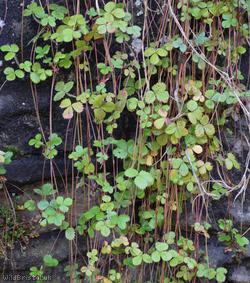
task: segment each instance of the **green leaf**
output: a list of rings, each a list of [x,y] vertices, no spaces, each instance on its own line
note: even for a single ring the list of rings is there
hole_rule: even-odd
[[[156,263],[160,261],[161,259],[160,253],[158,251],[154,251],[151,255],[151,257],[154,263],[155,261]]]
[[[180,158],[175,158],[172,160],[172,164],[174,169],[178,169],[181,165],[183,162],[184,161]]]
[[[168,125],[165,131],[167,135],[168,134],[171,135],[175,133],[176,131],[176,124],[174,123],[172,123]]]
[[[130,217],[128,215],[124,214],[123,214],[119,216],[118,221],[118,227],[122,230],[126,229],[127,225],[126,223],[130,220]]]
[[[35,202],[33,200],[29,200],[24,203],[24,208],[28,210],[29,211],[34,211],[36,207],[35,204]]]
[[[173,257],[172,253],[170,252],[172,251],[165,251],[161,253],[161,256],[162,260],[167,262],[171,260]]]
[[[138,37],[136,38],[140,37],[141,33],[141,27],[135,25],[127,28],[127,32],[129,35],[133,35],[133,37]]]
[[[142,255],[139,255],[135,257],[132,259],[132,262],[134,266],[139,266],[142,262],[142,258],[143,260]]]
[[[186,177],[184,176],[188,175],[189,171],[188,166],[184,163],[183,162],[179,168],[179,171],[180,175]]]
[[[144,55],[145,57],[149,57],[155,53],[155,49],[151,47],[150,47],[146,49],[144,53]]]
[[[162,251],[166,251],[168,248],[168,244],[163,242],[156,242],[155,246],[157,251],[161,252]]]
[[[105,34],[107,32],[107,28],[106,25],[100,25],[100,27],[99,25],[97,29],[99,34]]]
[[[158,48],[156,52],[159,56],[164,57],[168,55],[166,54],[168,54],[166,50],[162,48],[159,48],[159,50]]]
[[[52,133],[49,139],[52,144],[52,145],[56,146],[54,145],[59,145],[63,142],[62,141],[61,137],[57,136],[59,135],[55,133]]]
[[[227,169],[230,170],[233,168],[233,163],[230,159],[226,158],[228,159],[225,159],[225,164]]]
[[[50,267],[56,267],[59,263],[57,259],[52,257],[51,255],[46,255],[43,257],[43,261],[45,265],[45,266]]]
[[[138,171],[137,170],[133,168],[130,168],[126,170],[124,174],[125,174],[126,177],[133,178],[137,176],[138,175]]]
[[[142,257],[144,262],[147,263],[152,263],[152,259],[150,255],[146,254],[142,254],[144,255]]]
[[[127,107],[129,111],[134,111],[137,107],[138,103],[138,99],[136,98],[129,98],[127,101]]]
[[[63,197],[62,196],[58,196],[56,199],[56,203],[60,205],[62,205],[64,201]]]
[[[205,104],[208,109],[214,109],[215,105],[215,103],[211,100],[206,100]]]
[[[67,206],[71,206],[73,204],[73,200],[72,199],[67,197],[67,198],[64,199],[63,204]]]
[[[109,236],[111,231],[110,230],[107,226],[103,226],[100,231],[102,235],[102,236],[107,237]]]
[[[109,13],[113,11],[115,9],[116,5],[116,3],[112,2],[108,2],[106,5],[105,3],[104,10]]]
[[[190,100],[187,104],[187,106],[188,110],[192,112],[198,108],[198,105],[196,101]]]
[[[156,99],[155,95],[153,91],[148,91],[147,93],[146,91],[144,98],[146,103],[148,104],[152,104],[155,100]]]
[[[200,58],[198,63],[198,67],[200,70],[204,70],[206,66],[206,64],[204,60]]]
[[[6,174],[6,172],[5,167],[4,169],[1,165],[0,167],[0,175],[2,175]]]
[[[214,279],[216,275],[216,271],[212,268],[210,268],[206,270],[206,277],[210,280]]]
[[[146,180],[145,180],[143,176],[139,175],[135,178],[134,182],[137,187],[142,190],[146,189],[146,188],[148,184]]]
[[[30,78],[33,83],[37,84],[41,81],[40,78],[40,77],[37,73],[33,72],[31,73],[30,74]]]
[[[7,52],[11,51],[11,49],[10,45],[2,45],[0,48],[1,51],[3,52]]]
[[[45,210],[47,207],[48,209],[49,203],[47,200],[42,200],[40,201],[39,201],[37,205],[40,210]]]
[[[15,53],[11,52],[8,52],[4,57],[5,60],[8,61],[12,60],[15,56]]]
[[[35,192],[40,195],[43,196],[48,196],[54,193],[55,191],[54,192],[52,184],[48,183],[44,184],[40,189],[34,189],[34,193]]]
[[[10,67],[8,67],[4,69],[4,74],[6,75],[6,79],[9,81],[14,81],[16,77],[14,69]]]
[[[157,65],[159,63],[160,59],[157,53],[154,53],[150,58],[150,63],[153,65]]]
[[[65,234],[66,239],[70,240],[70,241],[74,239],[75,237],[75,232],[74,228],[70,227],[66,229]]]
[[[210,39],[207,37],[206,38],[205,32],[200,32],[202,33],[199,33],[195,39],[195,43],[198,45],[202,45],[207,41]]]
[[[238,245],[241,247],[245,247],[249,244],[249,240],[245,237],[240,235],[241,234],[236,234],[235,237],[236,240]]]
[[[158,101],[166,103],[167,102],[169,98],[169,94],[167,90],[166,92],[166,84],[162,82],[159,82],[154,85],[153,85],[152,89],[156,95],[156,96],[158,100]]]
[[[218,269],[217,267],[216,274],[217,272],[216,277],[217,282],[225,282],[226,278],[225,274],[227,274],[227,270],[225,268],[221,267],[219,267]]]
[[[94,217],[99,213],[100,213],[100,209],[99,206],[93,206],[93,207],[84,213],[84,217],[88,220],[92,219]]]
[[[64,43],[65,42],[70,42],[72,41],[74,37],[73,34],[73,30],[69,28],[65,28],[67,29],[64,29],[62,33]]]
[[[182,263],[182,262],[181,258],[177,257],[173,257],[170,262],[170,266],[173,267],[175,267],[181,263]]]
[[[169,245],[173,244],[175,241],[175,232],[172,231],[168,232],[168,233],[164,235],[164,238]]]
[[[157,100],[164,103],[167,103],[169,98],[169,94],[168,91],[161,91],[163,92],[159,92],[155,95],[157,96]]]
[[[15,75],[19,78],[24,78],[25,75],[23,71],[19,69],[20,70],[17,70],[15,71]]]
[[[125,17],[125,13],[123,9],[119,8],[117,8],[113,10],[112,13],[115,17],[121,19]]]
[[[65,95],[65,92],[61,91],[60,91],[58,92],[57,92],[53,99],[54,101],[58,101],[62,99]]]
[[[215,129],[213,124],[208,124],[204,126],[205,131],[208,136],[213,136],[215,133]]]
[[[235,237],[237,242],[240,247],[247,247],[249,244],[249,240],[247,238],[237,234]]]
[[[72,89],[74,85],[74,82],[72,81],[67,82],[65,85],[64,83],[63,89],[65,93],[69,93]]]
[[[74,85],[74,82],[72,81],[70,81],[66,83],[62,82],[64,81],[61,81],[57,82],[57,83],[55,87],[56,92],[57,92],[55,96],[54,97],[54,101],[57,101],[62,99],[66,94],[70,92]]]
[[[105,103],[102,107],[102,108],[105,112],[110,113],[114,111],[115,109],[115,104],[112,102],[109,102]]]
[[[201,15],[201,9],[199,7],[195,7],[191,9],[191,13],[194,18],[199,19],[200,19]]]
[[[143,170],[139,172],[139,175],[143,177],[147,182],[148,186],[152,186],[154,182],[154,179],[152,175],[150,174],[152,173],[147,172]]]

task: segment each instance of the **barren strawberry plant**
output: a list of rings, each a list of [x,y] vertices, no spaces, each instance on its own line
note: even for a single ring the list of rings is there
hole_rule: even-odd
[[[236,115],[241,116],[249,124],[249,106],[248,74],[241,73],[241,63],[249,47],[249,0],[228,0],[208,1],[204,0],[118,1],[93,1],[65,0],[62,5],[51,0],[44,3],[34,1],[24,7],[23,17],[29,17],[37,27],[37,33],[27,47],[31,56],[23,58],[22,47],[15,42],[0,46],[4,67],[5,84],[17,80],[26,80],[30,81],[37,119],[40,124],[39,105],[37,101],[39,90],[45,84],[50,86],[49,134],[44,131],[41,123],[38,133],[28,142],[50,163],[51,178],[34,191],[40,200],[27,199],[22,209],[39,212],[41,226],[52,226],[64,233],[69,243],[69,260],[64,272],[70,282],[220,282],[227,282],[228,271],[225,266],[216,266],[211,263],[207,246],[212,235],[216,235],[225,249],[232,251],[236,260],[240,261],[248,246],[247,232],[235,229],[229,212],[226,219],[216,219],[217,225],[213,226],[209,211],[211,204],[220,206],[222,202],[231,202],[236,198],[244,198],[249,180],[249,152],[245,159],[245,164],[241,164],[232,150],[224,146],[223,131],[230,129]],[[30,274],[42,282],[42,277],[50,268],[57,268],[60,263],[52,252],[42,257],[40,266],[30,266]],[[67,121],[67,129],[73,128],[73,139],[66,130],[64,137],[54,131],[53,114],[60,111],[62,119]],[[0,151],[1,189],[6,190],[5,165],[11,162],[12,153]],[[77,191],[83,191],[88,208],[76,215]],[[55,174],[57,168],[56,159],[57,155],[64,156],[65,169],[58,178]],[[81,237],[86,239],[87,253],[78,255],[78,241]],[[234,171],[241,175],[240,181],[236,183],[233,178]],[[129,133],[124,130],[122,121],[126,121]],[[249,143],[249,133],[245,133],[243,138]],[[190,226],[189,218],[191,214],[193,221]]]

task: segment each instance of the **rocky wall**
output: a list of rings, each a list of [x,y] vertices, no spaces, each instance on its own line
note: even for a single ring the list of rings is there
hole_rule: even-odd
[[[4,83],[2,62],[0,57],[0,150],[12,150],[14,154],[13,162],[7,166],[7,185],[10,195],[15,196],[22,195],[22,190],[31,194],[33,186],[50,178],[50,164],[45,162],[40,151],[28,146],[29,139],[39,132],[39,125],[30,86],[28,81],[10,82]],[[59,259],[62,263],[67,262],[68,254],[68,247],[67,240],[57,231],[39,231],[40,237],[29,240],[28,246],[17,244],[14,249],[7,256],[7,260],[0,259],[0,268],[5,275],[16,274],[28,274],[30,265],[39,265],[44,252],[49,251],[53,248],[56,252],[55,257]],[[29,1],[0,0],[0,45],[8,43],[22,43],[25,55],[29,49],[30,40],[35,31],[33,27],[26,18],[22,24],[21,19],[22,4],[26,5]],[[209,241],[209,252],[214,265],[225,266],[229,269],[229,282],[250,283],[250,246],[240,262],[235,261],[230,251],[226,253],[224,247],[218,243],[216,237],[212,237]],[[248,188],[245,195],[245,201],[243,205],[240,197],[231,203],[232,215],[238,228],[246,231],[250,226],[250,193]],[[42,85],[38,90],[38,103],[42,126],[47,134],[49,133],[49,122],[50,90],[47,85]],[[248,148],[246,143],[240,134],[240,130],[231,134],[225,133],[225,142],[229,147],[234,149],[244,168],[244,164]],[[61,137],[65,137],[67,125],[61,118],[61,112],[55,112],[53,118],[53,128]],[[219,206],[210,206],[210,214],[212,221],[218,216],[223,217],[227,214],[227,200]],[[58,156],[56,162],[58,169],[55,174],[59,176],[63,172],[64,156]],[[63,270],[58,269],[56,274],[52,274],[55,282],[68,282],[67,279],[62,279]],[[0,205],[3,206],[6,201],[2,191],[0,191]],[[84,253],[86,244],[82,239],[80,252]],[[241,179],[241,175],[235,175],[234,179],[236,183]],[[248,127],[243,120],[241,131]],[[20,37],[24,29],[24,38]],[[5,280],[5,282],[13,282],[13,280]],[[193,224],[192,217],[189,225]],[[69,128],[69,135],[73,129]],[[83,204],[85,199],[80,198]],[[127,136],[123,131],[122,136]],[[34,220],[37,215],[32,215]],[[27,282],[23,280],[18,282]]]

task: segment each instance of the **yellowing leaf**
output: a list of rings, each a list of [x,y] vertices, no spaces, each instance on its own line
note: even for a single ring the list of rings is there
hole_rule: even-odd
[[[213,136],[215,133],[215,129],[213,125],[214,124],[208,124],[204,126],[205,131],[208,136]]]
[[[71,100],[67,98],[65,99],[63,99],[60,104],[61,109],[62,108],[66,108],[70,106],[71,106]]]
[[[160,129],[164,126],[165,120],[165,118],[160,118],[154,121],[154,125],[156,129]]]
[[[66,108],[63,113],[63,117],[66,119],[71,119],[73,116],[73,109],[70,105],[70,107]]]
[[[204,129],[202,125],[201,124],[197,124],[199,125],[196,125],[195,129],[195,133],[196,137],[200,137],[204,136]]]
[[[97,121],[103,121],[106,115],[107,114],[103,111],[105,110],[103,110],[99,108],[100,109],[95,109],[94,112],[95,117]]]
[[[156,140],[159,145],[162,146],[166,145],[168,141],[168,138],[167,134],[163,134],[158,136],[157,136]]]
[[[81,102],[75,102],[77,103],[73,103],[72,105],[73,109],[78,113],[81,113],[83,110],[83,106]]]
[[[153,162],[153,157],[150,155],[149,154],[146,158],[146,165],[148,166],[152,166]]]
[[[194,145],[196,146],[192,146],[194,147],[192,148],[195,153],[199,154],[203,152],[203,150],[201,146],[199,145]]]

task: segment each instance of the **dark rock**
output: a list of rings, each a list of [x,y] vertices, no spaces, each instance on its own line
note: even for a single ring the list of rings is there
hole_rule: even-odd
[[[242,266],[234,267],[233,270],[229,276],[229,281],[235,283],[250,283],[250,266],[248,262],[248,265],[244,266]]]
[[[13,183],[18,185],[31,184],[43,179],[50,179],[50,165],[49,161],[44,161],[44,158],[41,156],[32,156],[32,155],[28,157],[24,157],[18,160],[14,160],[11,164],[6,166],[7,172],[6,176],[9,183]],[[55,176],[59,176],[63,169],[64,163],[64,159],[62,158],[58,159],[57,157],[56,163],[57,167],[61,169],[60,172],[57,170],[55,170]]]
[[[243,203],[239,201],[236,201],[233,206],[231,211],[232,215],[234,218],[234,223],[237,224],[237,225],[247,229],[249,226],[250,228],[250,200],[248,199]]]
[[[38,182],[42,180],[50,179],[50,161],[45,162],[41,151],[28,146],[29,139],[35,136],[41,130],[34,104],[34,100],[31,92],[29,83],[21,80],[17,83],[9,82],[2,85],[6,78],[2,75],[0,79],[0,150],[12,148],[15,153],[12,164],[6,166],[7,172],[7,186],[13,189],[12,184],[21,186]],[[17,274],[28,276],[30,266],[41,266],[43,255],[51,254],[60,261],[60,265],[56,268],[56,273],[49,270],[54,282],[69,282],[62,270],[67,263],[69,255],[69,241],[65,240],[64,232],[47,230],[39,238],[30,240],[30,244],[24,247],[17,243],[12,252],[8,254],[6,261],[0,261],[0,270],[4,270],[5,275]],[[250,225],[250,196],[248,192],[243,208],[239,199],[228,206],[227,198],[215,203],[208,209],[212,224],[213,235],[209,240],[208,249],[211,266],[226,266],[229,271],[229,282],[244,283],[250,282],[250,246],[243,257],[241,266],[236,265],[232,253],[225,253],[224,247],[216,238],[216,219],[229,217],[229,208],[232,208],[231,212],[236,226],[239,230],[243,227],[247,229]],[[22,47],[20,56],[29,57],[30,43],[38,27],[36,23],[31,22],[31,18],[24,18],[22,23],[22,1],[10,0],[6,1],[2,0],[0,4],[0,20],[4,21],[5,25],[0,31],[0,45],[15,43]],[[236,127],[228,127],[233,130],[233,134],[224,132],[223,136],[225,152],[234,151],[244,169],[245,161],[249,147],[242,133],[248,133],[248,127],[238,114],[234,114],[234,119],[238,121]],[[50,87],[48,83],[38,86],[37,101],[42,127],[47,139],[49,134]],[[64,141],[68,134],[68,150],[70,150],[71,140],[73,129],[71,125],[67,130],[68,122],[62,119],[62,111],[58,109],[58,104],[53,105],[53,132],[58,133]],[[134,137],[136,122],[135,116],[130,113],[123,113],[121,118],[118,122],[118,128],[115,132],[115,137],[128,139]],[[135,23],[141,26],[144,20],[143,9],[143,1],[130,1],[134,6]],[[56,165],[55,176],[64,175],[64,152],[60,147],[58,156],[54,161]],[[76,217],[87,208],[85,195],[81,194],[81,196],[77,195]],[[87,251],[85,239],[80,238],[77,244],[78,254],[83,254]],[[233,172],[230,179],[236,184],[242,179],[243,170]],[[135,38],[131,43],[135,53],[140,53],[141,41]],[[248,60],[243,59],[241,67],[244,74],[248,74],[249,68]],[[159,9],[157,0],[148,6],[153,10]],[[195,222],[190,212],[188,219],[189,228]],[[23,3],[26,7],[31,1],[24,0]],[[1,73],[5,66],[1,66],[1,57],[0,59],[0,69]],[[159,40],[163,43],[168,39],[164,37]],[[90,59],[90,63],[94,66],[95,60]],[[21,40],[22,29],[26,30]],[[83,114],[83,128],[86,125]],[[17,282],[28,282],[25,279]],[[13,282],[13,280],[5,280],[5,282]],[[29,191],[29,185],[24,189]],[[65,1],[52,1],[56,3]],[[244,56],[249,56],[249,52]],[[99,54],[102,51],[100,47]],[[158,17],[157,13],[154,17]]]
[[[8,255],[8,259],[0,263],[1,268],[4,269],[10,270],[13,268],[17,271],[24,270],[28,270],[32,266],[40,266],[42,263],[42,259],[44,255],[49,254],[56,258],[60,261],[67,259],[68,253],[68,239],[67,241],[63,233],[59,233],[57,230],[52,232],[43,234],[37,238],[30,241],[29,245],[24,247],[16,245],[11,254]]]
[[[33,99],[28,85],[23,83],[19,84],[14,84],[8,83],[3,88],[0,94],[0,126],[1,130],[0,135],[0,146],[2,150],[14,150],[14,154],[13,161],[10,165],[6,166],[8,170],[7,178],[9,182],[21,185],[28,183],[40,181],[42,177],[46,179],[50,178],[49,167],[49,162],[47,161],[45,165],[41,155],[41,150],[28,145],[28,141],[38,133],[40,132],[40,128],[37,116],[35,112]],[[39,115],[43,130],[48,139],[49,134],[49,101],[50,93],[48,89],[44,89],[40,92],[38,92]],[[62,117],[61,111],[55,111],[53,114],[53,132],[56,132],[64,140],[66,135],[67,123]],[[63,154],[60,150],[58,157],[55,161],[60,171],[63,171]],[[71,128],[69,128],[67,133],[68,135],[69,144],[70,144]]]
[[[39,238],[31,240],[28,246],[22,247],[17,244],[13,251],[8,254],[8,258],[5,260],[0,259],[0,270],[2,270],[2,275],[0,272],[0,282],[2,282],[1,279],[6,278],[5,282],[12,282],[15,280],[7,280],[12,276],[16,275],[21,276],[28,278],[30,267],[35,266],[39,268],[43,263],[43,259],[44,255],[49,254],[58,260],[60,264],[56,269],[56,271],[51,269],[52,268],[47,268],[45,273],[51,280],[47,281],[56,282],[69,282],[68,277],[67,279],[63,270],[68,263],[69,255],[69,244],[68,240],[64,237],[64,232],[57,231],[53,231],[42,234]],[[86,251],[86,241],[81,237],[78,241],[78,247],[77,251],[80,255]],[[18,282],[27,282],[30,280],[22,280],[18,280]],[[62,273],[63,275],[64,279],[62,279]]]
[[[217,240],[216,237],[213,237],[213,238],[209,240],[208,249],[209,258],[209,262],[211,266],[218,267],[232,264],[233,262],[233,253],[225,253],[224,248]]]

